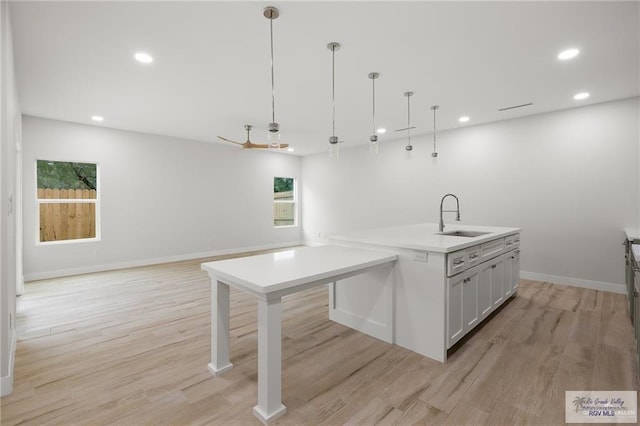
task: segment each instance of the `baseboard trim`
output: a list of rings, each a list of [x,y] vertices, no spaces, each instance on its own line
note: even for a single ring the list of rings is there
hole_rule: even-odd
[[[9,356],[10,356],[9,362],[9,366],[8,375],[0,378],[0,396],[5,396],[11,394],[13,391],[13,376],[15,355],[17,342],[17,336],[15,328],[12,330],[11,344]]]
[[[137,267],[195,259],[234,254],[241,254],[254,251],[277,249],[302,245],[306,244],[302,241],[290,241],[292,242],[279,243],[228,249],[204,252],[191,253],[182,255],[171,256],[105,264],[40,272],[24,274],[24,282],[69,276],[128,268]]]
[[[626,294],[626,288],[624,284],[619,284],[597,281],[568,277],[558,276],[538,273],[525,271],[520,271],[520,278],[524,279],[547,282],[554,284],[571,286],[609,292],[621,294]]]

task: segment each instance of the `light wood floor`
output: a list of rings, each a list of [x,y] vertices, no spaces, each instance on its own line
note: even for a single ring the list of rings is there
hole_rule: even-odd
[[[327,320],[327,291],[324,287],[286,297],[283,303],[283,401],[289,411],[277,424],[407,424],[564,425],[564,390],[635,390],[632,331],[623,295],[522,280],[519,294],[476,332],[459,345],[447,364],[440,364],[405,349],[385,343]],[[1,425],[30,424],[176,424],[260,425],[251,413],[257,397],[256,299],[234,290],[231,296],[231,361],[236,367],[220,378],[213,378],[206,369],[210,353],[210,285],[207,275],[199,269],[200,260],[41,281],[27,284],[18,306],[19,339],[16,356],[14,394],[1,399]]]

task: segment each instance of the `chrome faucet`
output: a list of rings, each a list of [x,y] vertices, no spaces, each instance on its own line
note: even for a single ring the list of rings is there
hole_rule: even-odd
[[[443,212],[456,212],[456,221],[460,221],[460,210],[458,197],[453,194],[448,193],[450,194],[447,194],[441,199],[440,210],[439,232],[443,232],[444,228],[443,216]],[[451,196],[455,198],[456,199],[456,203],[457,205],[456,210],[443,210],[443,204],[445,199],[450,196]]]

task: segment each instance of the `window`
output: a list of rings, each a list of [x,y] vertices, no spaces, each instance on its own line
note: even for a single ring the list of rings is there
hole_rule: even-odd
[[[98,164],[37,160],[36,169],[38,216],[39,233],[38,242],[43,243],[60,241],[98,239],[100,234],[99,230],[98,187]]]
[[[274,177],[273,187],[274,189],[274,226],[296,226],[296,195],[295,180],[294,178]]]

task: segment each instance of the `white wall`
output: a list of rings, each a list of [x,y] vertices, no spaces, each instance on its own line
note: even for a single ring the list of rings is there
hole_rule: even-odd
[[[339,161],[332,161],[325,153],[303,158],[305,239],[316,240],[325,234],[353,229],[438,221],[440,197],[450,192],[460,197],[463,224],[522,227],[522,276],[556,282],[624,291],[623,228],[636,226],[640,219],[639,144],[639,98],[634,98],[439,133],[439,157],[434,161],[430,156],[432,141],[430,134],[415,141],[414,160],[404,160],[404,141],[383,142],[379,157],[369,157],[366,148],[343,149]],[[454,223],[451,214],[445,216],[445,223]]]
[[[0,388],[0,395],[11,394],[13,385],[13,361],[16,339],[15,333],[16,287],[21,285],[22,273],[19,265],[21,246],[16,241],[19,235],[17,216],[19,212],[20,196],[18,189],[20,184],[19,176],[20,172],[19,154],[20,144],[20,112],[15,79],[11,28],[7,1],[1,1],[0,6],[0,33],[1,45],[0,96],[1,102],[0,113],[1,119],[0,134],[1,138],[0,153],[0,173],[1,177],[0,194]]]
[[[160,136],[115,130],[96,126],[82,125],[25,116],[23,120],[24,160],[24,257],[25,279],[32,279],[125,266],[297,243],[301,240],[301,227],[273,229],[273,176],[300,177],[300,157],[254,150],[241,150],[234,146],[182,140]],[[67,244],[37,245],[37,223],[35,196],[35,159],[87,162],[97,162],[99,167],[102,241]]]

